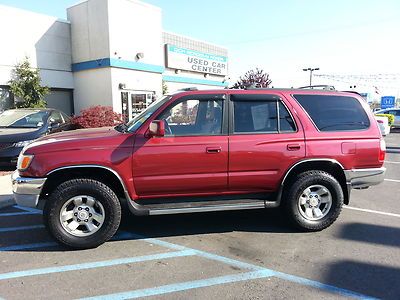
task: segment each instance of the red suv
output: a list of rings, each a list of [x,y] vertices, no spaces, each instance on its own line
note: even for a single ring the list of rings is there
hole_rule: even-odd
[[[288,217],[297,227],[307,231],[317,231],[326,228],[338,218],[343,204],[348,204],[351,188],[367,188],[384,180],[385,145],[376,122],[364,100],[354,93],[297,89],[255,89],[250,90],[230,90],[186,91],[167,96],[156,102],[130,122],[113,128],[88,129],[62,133],[42,138],[26,147],[19,156],[18,169],[12,177],[15,201],[21,206],[44,207],[44,221],[51,234],[61,243],[74,248],[96,247],[111,238],[119,227],[124,202],[134,215],[155,215],[230,210],[255,209],[282,206]]]

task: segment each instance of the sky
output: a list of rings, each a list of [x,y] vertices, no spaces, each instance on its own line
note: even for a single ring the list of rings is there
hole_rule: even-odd
[[[162,8],[164,30],[173,32],[213,43],[228,48],[229,58],[229,71],[232,83],[249,69],[259,68],[270,74],[273,87],[295,87],[309,84],[309,73],[301,70],[309,67],[321,69],[314,73],[313,84],[332,84],[341,89],[348,89],[355,84],[357,92],[372,92],[377,85],[381,94],[400,96],[400,0],[337,0],[333,1],[313,0],[249,0],[245,1],[227,0],[143,0]],[[1,4],[17,7],[66,19],[66,8],[78,2],[69,0],[0,0]],[[334,75],[334,81],[317,75]],[[360,80],[358,76],[369,77],[368,82],[364,79]],[[338,79],[338,75],[348,76]]]

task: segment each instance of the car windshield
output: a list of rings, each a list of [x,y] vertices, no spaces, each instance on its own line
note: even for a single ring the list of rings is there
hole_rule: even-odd
[[[127,125],[127,131],[131,132],[135,132],[146,120],[166,102],[172,97],[170,96],[166,96],[154,102],[146,109],[138,115],[133,118]]]
[[[16,110],[8,110],[0,114],[0,127],[7,128],[37,128],[43,126],[46,121],[47,117],[47,111],[38,111]]]

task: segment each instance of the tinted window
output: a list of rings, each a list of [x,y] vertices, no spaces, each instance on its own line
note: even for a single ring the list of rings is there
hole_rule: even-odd
[[[50,116],[49,121],[51,123],[56,123],[60,124],[63,123],[63,120],[61,116],[60,112],[56,111],[53,111]]]
[[[370,124],[368,117],[358,100],[352,97],[323,95],[294,95],[295,100],[296,99],[309,115],[317,127],[321,131],[341,131],[362,130],[368,128]]]
[[[284,106],[282,102],[279,102],[279,109],[280,127],[280,131],[285,132],[295,132],[296,130],[296,126],[293,119],[292,118],[286,107]]]
[[[223,100],[189,99],[174,104],[173,106],[166,109],[157,119],[164,120],[166,131],[166,136],[178,136],[201,135],[218,135],[222,133],[222,122]]]
[[[265,132],[278,132],[277,119],[277,114],[276,101],[234,101],[234,132],[237,133]]]

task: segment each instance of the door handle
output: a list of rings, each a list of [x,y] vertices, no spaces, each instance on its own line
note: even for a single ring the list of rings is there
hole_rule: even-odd
[[[288,144],[287,146],[287,150],[292,151],[296,151],[300,150],[301,147],[300,144]]]
[[[207,147],[206,150],[207,153],[212,154],[220,153],[222,151],[221,147]]]

